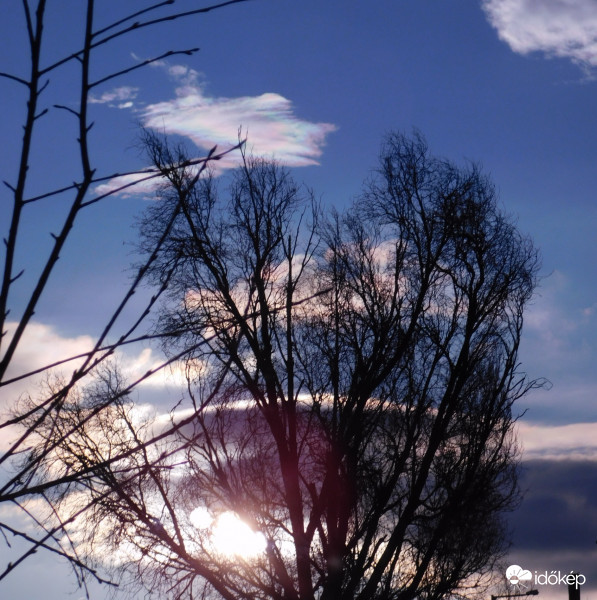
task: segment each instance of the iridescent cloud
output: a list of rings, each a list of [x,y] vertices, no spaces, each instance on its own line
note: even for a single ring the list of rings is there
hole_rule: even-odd
[[[245,96],[233,98],[211,97],[205,94],[198,80],[197,73],[180,65],[168,67],[169,73],[181,84],[176,89],[176,97],[170,100],[148,105],[140,112],[144,126],[168,134],[180,135],[191,139],[198,148],[209,149],[215,145],[226,147],[237,142],[240,128],[243,136],[248,136],[249,149],[252,154],[271,156],[288,166],[305,166],[317,164],[327,135],[337,128],[331,123],[313,123],[295,116],[292,102],[279,94],[270,92],[255,96]]]
[[[201,151],[201,155],[216,145],[221,153],[237,144],[240,137],[247,140],[247,150],[250,154],[274,159],[289,167],[317,165],[328,134],[336,130],[336,126],[329,123],[316,123],[301,119],[294,114],[294,108],[291,101],[279,94],[270,92],[255,96],[245,96],[233,98],[212,97],[204,93],[197,72],[183,65],[169,65],[162,62],[152,65],[165,69],[170,77],[176,81],[175,95],[173,99],[144,106],[136,101],[129,100],[126,107],[134,110],[139,116],[143,126],[167,135],[178,135],[190,139]],[[150,194],[156,187],[158,180],[144,181],[131,187],[134,182],[146,179],[143,174],[133,174],[114,178],[96,187],[95,195],[114,194],[124,197],[139,194]],[[134,99],[136,88],[118,88],[105,94],[94,102],[112,103],[116,100]],[[212,165],[216,174],[239,165],[240,152],[231,152]]]

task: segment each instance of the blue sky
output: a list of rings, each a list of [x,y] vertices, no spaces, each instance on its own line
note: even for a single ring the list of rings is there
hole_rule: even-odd
[[[444,0],[377,0],[368,3],[349,0],[256,0],[166,26],[159,32],[142,31],[98,52],[94,75],[101,78],[115,66],[122,69],[168,50],[201,47],[193,57],[176,56],[97,88],[94,94],[92,152],[100,175],[144,167],[138,147],[139,124],[182,137],[197,154],[216,143],[223,149],[234,142],[239,126],[248,133],[249,146],[286,162],[326,205],[346,206],[375,166],[382,136],[390,130],[421,129],[434,153],[459,162],[478,161],[496,182],[504,208],[535,241],[543,255],[542,281],[528,314],[520,359],[531,376],[549,378],[553,388],[537,391],[521,401],[520,438],[524,450],[526,499],[512,519],[515,544],[510,558],[536,570],[579,570],[587,575],[590,593],[597,593],[596,547],[597,525],[597,279],[595,275],[597,208],[597,1],[593,0]],[[28,351],[18,358],[22,366],[40,363],[57,349],[85,348],[122,292],[127,280],[135,231],[132,224],[147,202],[143,198],[118,196],[88,209],[75,230],[30,332]],[[66,113],[53,110],[41,124],[34,150],[32,194],[69,184],[75,176],[74,124]],[[23,92],[13,83],[1,79],[0,178],[13,180],[23,113]],[[28,218],[27,242],[18,258],[27,270],[19,290],[24,294],[51,239],[49,233],[65,205],[58,199],[37,204]],[[50,3],[54,13],[48,27],[47,61],[79,48],[80,19],[74,2]],[[0,28],[2,70],[25,73],[24,33],[20,2],[5,5]],[[72,66],[52,79],[43,101],[75,106]],[[97,20],[105,22],[145,3],[102,1]],[[147,368],[154,357],[140,353],[127,357],[132,368]],[[6,585],[23,590],[25,569]],[[28,596],[15,593],[6,597],[43,597],[33,589]],[[53,570],[44,557],[38,569]],[[544,597],[565,591],[541,589]],[[23,296],[13,297],[16,308]]]

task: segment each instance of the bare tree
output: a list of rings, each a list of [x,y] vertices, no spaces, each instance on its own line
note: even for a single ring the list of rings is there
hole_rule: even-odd
[[[167,590],[173,597],[226,598],[405,600],[475,594],[506,547],[504,516],[518,501],[513,403],[532,387],[516,362],[525,305],[533,293],[538,266],[537,251],[498,208],[493,185],[475,166],[463,168],[431,156],[422,137],[388,136],[379,167],[352,209],[325,219],[311,194],[295,184],[283,167],[248,156],[223,195],[215,181],[168,168],[182,156],[153,135],[146,140],[153,161],[169,182],[142,224],[142,243],[147,252],[155,247],[164,222],[173,223],[149,270],[159,290],[168,285],[159,327],[171,356],[185,356],[189,407],[178,437],[135,464],[135,478],[101,451],[94,460],[103,466],[85,481],[90,496],[103,499],[92,508],[97,536],[102,522],[112,541],[131,549],[126,562],[146,585]],[[234,547],[219,545],[216,531],[225,515],[237,515]],[[61,437],[59,463],[81,456],[71,437]],[[242,549],[243,526],[262,542]],[[88,431],[85,445],[97,435]],[[132,433],[136,425],[124,418]]]
[[[130,37],[137,32],[241,2],[234,0],[183,10],[175,0],[147,3],[135,12],[125,14],[104,25],[98,25],[98,10],[93,0],[80,3],[82,30],[69,32],[78,51],[57,59],[43,42],[51,12],[65,9],[52,6],[44,0],[21,0],[25,26],[23,33],[30,52],[28,73],[1,71],[0,77],[5,85],[14,86],[25,94],[23,131],[16,174],[4,175],[6,203],[13,211],[7,216],[3,252],[3,273],[0,285],[0,383],[4,400],[0,431],[2,436],[0,504],[17,506],[27,523],[13,524],[3,516],[0,525],[2,544],[16,536],[30,546],[22,556],[0,571],[0,581],[28,556],[43,547],[68,558],[81,576],[93,572],[78,557],[75,545],[64,538],[68,524],[57,519],[51,526],[40,522],[27,506],[27,500],[45,501],[50,493],[89,476],[91,465],[83,461],[56,473],[48,471],[44,465],[60,444],[79,435],[78,429],[123,406],[121,401],[137,382],[128,383],[126,388],[108,388],[107,401],[91,403],[85,413],[78,412],[76,423],[69,397],[81,393],[75,389],[96,374],[100,381],[107,376],[101,364],[124,345],[149,338],[142,324],[163,290],[159,290],[125,326],[116,325],[168,236],[170,223],[161,223],[162,233],[113,312],[91,350],[80,356],[58,356],[52,365],[44,365],[32,372],[15,371],[15,357],[62,254],[81,215],[116,191],[100,195],[93,191],[94,186],[122,173],[97,173],[92,148],[92,95],[105,84],[156,61],[179,54],[192,55],[197,48],[168,50],[160,55],[129,66],[111,65],[105,73],[96,57],[100,50],[125,36]],[[63,187],[41,191],[32,147],[40,136],[44,121],[59,118],[72,118],[72,139],[54,141],[63,144],[55,152],[74,152],[80,160],[62,174]],[[25,231],[31,220],[35,221],[42,204],[53,201],[66,207],[57,230],[51,232],[53,243],[36,276],[25,278],[19,262],[29,243]],[[46,394],[31,401],[26,398],[18,408],[10,386],[46,373]],[[75,85],[63,91],[63,100],[48,106],[47,91],[58,92],[49,81],[74,65],[79,69]],[[186,160],[186,168],[194,164],[195,176],[212,160],[216,160],[231,149],[218,154],[214,148],[207,157]],[[64,426],[53,438],[40,439],[36,433],[59,422]],[[135,173],[135,182],[162,177],[155,168]],[[59,382],[50,374],[53,368],[62,365],[68,367],[72,374]],[[126,447],[127,456],[145,452],[146,439]],[[118,460],[121,449],[115,442],[105,460],[110,464]],[[17,285],[23,302],[15,302]],[[23,291],[28,281],[32,282],[29,291]],[[89,506],[79,506],[79,514]],[[174,171],[182,165],[169,165]],[[93,470],[103,466],[94,463]]]

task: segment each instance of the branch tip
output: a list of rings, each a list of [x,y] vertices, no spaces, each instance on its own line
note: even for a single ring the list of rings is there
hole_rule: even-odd
[[[24,269],[22,269],[19,273],[10,279],[10,284],[11,284],[18,280],[24,273]]]

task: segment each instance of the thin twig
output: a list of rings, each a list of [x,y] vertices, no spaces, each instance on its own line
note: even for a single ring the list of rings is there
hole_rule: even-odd
[[[181,55],[192,56],[195,52],[199,51],[199,48],[192,48],[192,49],[176,51],[168,51],[157,57],[150,59],[144,61],[131,67],[122,70],[111,74],[91,83],[89,86],[91,88],[95,87],[115,78],[156,62],[165,58],[177,55]]]

